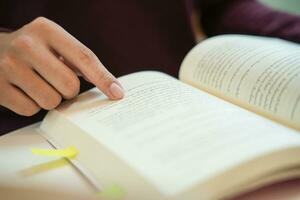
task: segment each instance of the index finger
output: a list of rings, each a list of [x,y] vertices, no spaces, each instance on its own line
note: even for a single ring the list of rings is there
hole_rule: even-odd
[[[103,92],[111,99],[118,99],[123,98],[124,94],[122,87],[118,81],[104,66],[93,52],[61,27],[53,22],[50,21],[51,25],[47,35],[47,40],[51,48],[53,49],[61,56],[69,62],[75,67],[93,84]]]

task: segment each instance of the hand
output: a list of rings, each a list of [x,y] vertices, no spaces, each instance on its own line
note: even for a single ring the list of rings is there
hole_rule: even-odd
[[[0,105],[5,107],[21,115],[30,116],[38,112],[41,108],[49,110],[54,108],[60,104],[62,98],[69,99],[74,97],[78,94],[80,87],[80,82],[75,73],[79,73],[105,93],[111,99],[119,99],[123,97],[123,91],[121,86],[115,77],[106,69],[93,52],[73,37],[57,24],[43,17],[39,17],[15,32],[9,33],[0,33]]]

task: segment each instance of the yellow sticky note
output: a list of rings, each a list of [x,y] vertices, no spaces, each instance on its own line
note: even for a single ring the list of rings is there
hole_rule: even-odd
[[[69,162],[64,158],[61,158],[54,160],[44,163],[32,166],[28,168],[23,169],[17,173],[23,177],[28,177],[33,176],[38,174],[43,173],[60,168],[64,167],[65,166],[69,165]]]
[[[45,156],[54,156],[66,158],[75,158],[79,153],[78,149],[76,147],[72,146],[69,147],[64,149],[37,149],[39,148],[32,149],[32,153],[36,155]]]
[[[99,194],[100,196],[106,199],[122,199],[125,195],[126,194],[124,189],[120,186],[116,184],[113,184],[109,186],[104,188]]]

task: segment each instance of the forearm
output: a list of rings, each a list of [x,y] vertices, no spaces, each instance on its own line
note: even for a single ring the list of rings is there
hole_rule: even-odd
[[[204,29],[208,36],[231,33],[244,34],[250,34],[255,35],[276,37],[300,43],[300,17],[275,10],[266,6],[255,0],[235,0],[231,1],[228,1],[221,5],[214,7],[210,7],[203,10],[202,14],[202,21]]]

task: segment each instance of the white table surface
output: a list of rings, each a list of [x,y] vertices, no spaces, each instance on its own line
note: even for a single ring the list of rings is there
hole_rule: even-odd
[[[39,124],[35,124],[24,129],[15,131],[9,134],[0,137],[0,199],[15,200],[43,200],[62,199],[66,200],[93,199],[99,199],[94,188],[72,165],[63,160],[58,161],[52,158],[47,158],[34,155],[30,152],[32,148],[52,148],[43,137],[42,137],[35,131],[35,127]],[[294,180],[267,187],[236,198],[234,200],[293,200],[300,199],[300,180]],[[58,168],[48,169],[43,168],[44,164],[48,163],[61,164],[64,166]]]

